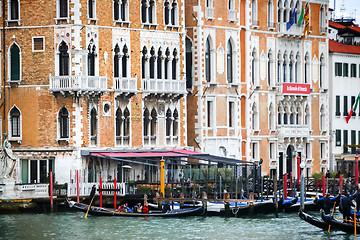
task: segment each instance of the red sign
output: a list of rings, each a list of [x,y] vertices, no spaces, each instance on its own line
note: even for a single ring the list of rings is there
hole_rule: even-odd
[[[283,83],[283,93],[294,94],[310,94],[310,84],[306,84],[290,83]]]

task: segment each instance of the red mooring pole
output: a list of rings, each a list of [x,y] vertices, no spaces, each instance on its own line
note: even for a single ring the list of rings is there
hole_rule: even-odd
[[[76,177],[77,187],[77,201],[79,204],[79,173],[77,169],[76,173]]]
[[[326,192],[326,188],[325,175],[323,175],[322,178],[322,184],[323,192],[323,196],[325,196]]]
[[[117,201],[116,198],[116,187],[117,183],[116,182],[116,178],[114,178],[114,207],[116,210],[116,204],[117,206],[116,201]]]
[[[300,156],[297,156],[297,184],[299,187],[300,183],[301,174],[300,163]]]
[[[51,170],[50,173],[50,202],[51,206],[50,206],[51,208],[51,212],[53,209],[53,175]]]
[[[359,174],[358,155],[356,155],[355,158],[355,179],[356,187],[358,187],[359,181]]]
[[[100,177],[100,187],[99,185],[100,193],[100,207],[102,207],[102,177]]]
[[[340,174],[339,181],[340,194],[342,195],[343,194],[342,189],[342,183],[343,179],[342,178],[342,174]]]
[[[284,195],[284,200],[287,199],[287,174],[284,174],[284,181],[283,185]]]

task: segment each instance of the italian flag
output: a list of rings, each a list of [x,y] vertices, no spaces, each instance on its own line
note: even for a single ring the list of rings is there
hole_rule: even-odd
[[[353,105],[348,116],[346,118],[346,122],[348,123],[351,117],[353,112],[356,111],[359,101],[360,97],[360,93],[359,93],[354,104]]]

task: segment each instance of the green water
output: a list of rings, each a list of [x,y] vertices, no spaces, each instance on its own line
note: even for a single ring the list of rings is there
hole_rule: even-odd
[[[38,214],[16,214],[0,215],[0,239],[8,240],[13,239],[21,240],[26,239],[76,239],[74,240],[86,239],[169,239],[173,240],[178,239],[264,239],[268,240],[293,239],[356,239],[352,236],[338,231],[328,233],[309,224],[301,220],[295,213],[291,214],[280,214],[278,219],[271,214],[267,215],[260,215],[255,218],[233,218],[211,217],[165,218],[136,218],[88,216],[88,218],[84,219],[84,213],[78,212],[64,212],[66,213]]]

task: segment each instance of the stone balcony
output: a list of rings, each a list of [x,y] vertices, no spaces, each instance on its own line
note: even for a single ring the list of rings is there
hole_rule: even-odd
[[[135,78],[125,78],[117,77],[115,78],[114,79],[114,86],[115,96],[125,96],[130,97],[138,92],[137,87],[137,79]]]
[[[286,138],[292,138],[296,137],[297,138],[308,137],[311,135],[311,131],[309,125],[278,125],[277,129],[279,137],[280,136]]]
[[[55,93],[60,93],[64,95],[67,93],[69,93],[73,95],[100,94],[107,92],[107,77],[97,76],[71,75],[73,76],[50,76],[50,92],[54,94]]]
[[[285,22],[281,22],[283,23],[278,23],[278,36],[291,37],[301,37],[302,35],[302,26],[300,26],[295,23],[293,24],[289,30],[287,30],[287,23]]]
[[[170,97],[181,97],[186,94],[186,81],[182,80],[156,79],[142,79],[143,87],[143,93],[146,95],[156,95]]]

